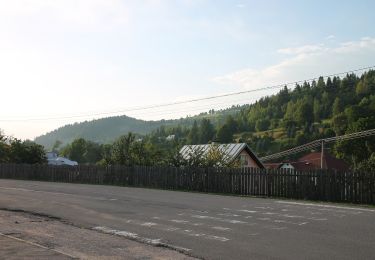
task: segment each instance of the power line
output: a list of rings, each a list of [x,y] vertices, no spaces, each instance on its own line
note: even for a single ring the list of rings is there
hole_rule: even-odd
[[[329,143],[337,141],[348,140],[349,140],[366,137],[375,135],[375,129],[369,129],[371,130],[367,130],[349,134],[333,137],[322,139],[316,140],[306,144],[292,148],[287,150],[260,158],[261,161],[264,162],[271,160],[280,158],[305,151],[318,147],[322,145],[322,143]]]
[[[234,96],[262,91],[267,90],[276,89],[291,85],[295,85],[306,82],[317,80],[321,77],[325,78],[337,76],[361,71],[368,70],[375,68],[375,65],[371,66],[365,67],[343,72],[322,76],[317,77],[308,79],[295,81],[282,84],[274,85],[266,87],[249,90],[242,91],[206,97],[173,102],[153,105],[140,107],[136,107],[114,111],[95,113],[77,115],[65,116],[59,116],[35,118],[13,119],[0,119],[0,122],[12,122],[35,121],[42,121],[63,119],[67,119],[87,117],[91,117],[109,115],[114,114],[131,112],[151,109],[163,107],[168,107],[178,105],[210,100],[227,97]]]

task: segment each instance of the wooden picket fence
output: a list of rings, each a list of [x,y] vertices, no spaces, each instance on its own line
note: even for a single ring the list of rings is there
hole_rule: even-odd
[[[269,170],[250,168],[239,168],[235,169],[229,168],[150,167],[146,166],[127,167],[123,166],[88,166],[82,165],[73,167],[67,166],[33,165],[17,164],[0,164],[0,178],[8,179],[32,180],[58,182],[117,185],[122,186],[155,188],[162,189],[193,191],[215,193],[287,198],[325,201],[359,203],[366,204],[375,204],[375,172],[340,172],[325,170],[303,171],[305,172],[284,169],[278,170]]]

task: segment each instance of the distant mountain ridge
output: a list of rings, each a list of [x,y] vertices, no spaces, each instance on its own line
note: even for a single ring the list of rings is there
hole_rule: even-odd
[[[71,124],[66,125],[57,129],[35,138],[35,142],[42,145],[47,149],[51,149],[54,144],[57,140],[62,142],[62,146],[71,143],[74,139],[81,138],[99,143],[110,143],[120,136],[131,132],[142,135],[148,134],[162,126],[175,125],[190,127],[196,119],[207,116],[209,113],[202,113],[195,116],[177,119],[150,121],[142,120],[126,116],[117,116],[98,119]],[[212,115],[214,122],[217,122],[226,115],[235,113],[239,106],[233,106],[233,107],[215,112],[215,116]]]
[[[35,142],[44,146],[50,149],[57,140],[61,141],[63,145],[67,144],[78,138],[83,138],[100,143],[107,143],[113,141],[116,137],[129,132],[134,132],[140,134],[146,134],[166,123],[165,120],[155,121],[145,121],[126,116],[118,116],[114,117],[110,117],[66,125],[57,129],[35,138]]]

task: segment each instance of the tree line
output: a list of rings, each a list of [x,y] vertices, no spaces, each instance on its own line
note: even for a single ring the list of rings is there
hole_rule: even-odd
[[[18,139],[12,137],[8,137],[0,132],[0,163],[17,163],[38,164],[47,163],[46,153],[45,155],[44,147],[29,140],[22,141]]]
[[[186,144],[196,144],[242,142],[248,143],[259,156],[270,154],[317,139],[375,128],[375,71],[370,71],[358,76],[354,74],[348,74],[343,78],[335,77],[324,80],[322,76],[316,81],[298,84],[292,90],[285,87],[274,95],[262,98],[253,104],[240,107],[240,111],[221,120],[215,119],[215,111],[211,110],[207,114],[202,113],[200,119],[194,120],[191,127],[185,125],[161,126],[150,134],[146,135],[129,134],[121,137],[111,144],[99,144],[82,139],[77,139],[61,150],[62,154],[83,163],[101,163],[108,164],[112,163],[149,165],[172,164],[179,148]],[[342,141],[329,148],[332,154],[347,161],[355,168],[370,167],[375,160],[375,137],[370,137],[354,141]]]
[[[239,166],[239,161],[231,158],[221,149],[216,144],[212,144],[207,152],[201,149],[193,149],[191,148],[187,150],[187,156],[182,156],[179,151],[181,147],[177,142],[173,142],[169,147],[160,147],[147,140],[139,139],[134,133],[129,133],[120,137],[111,144],[100,144],[80,138],[75,140],[70,144],[58,150],[59,142],[55,143],[54,150],[62,155],[83,164],[112,165],[116,165],[135,166],[139,165],[146,166],[173,166],[178,167],[182,166],[199,167],[213,167],[217,166],[234,167]]]
[[[275,153],[317,139],[329,137],[375,128],[375,71],[371,70],[359,76],[355,74],[347,74],[344,78],[336,77],[325,79],[321,77],[316,81],[300,83],[292,89],[285,87],[274,95],[265,97],[250,105],[232,107],[227,116],[212,110],[174,125],[162,125],[149,134],[127,133],[117,138],[114,142],[106,143],[99,143],[81,138],[76,139],[68,145],[63,145],[57,140],[53,149],[65,156],[80,163],[95,164],[152,165],[171,165],[184,164],[178,157],[178,151],[184,144],[195,144],[245,142],[260,156]],[[372,168],[375,161],[375,136],[354,141],[343,141],[337,142],[329,149],[332,154],[349,162],[353,168]],[[22,142],[16,139],[2,142],[4,147],[0,152],[8,151],[10,147],[22,147],[26,150],[36,149],[30,141]],[[7,160],[20,161],[12,153],[8,153]],[[188,125],[185,121],[192,121]]]

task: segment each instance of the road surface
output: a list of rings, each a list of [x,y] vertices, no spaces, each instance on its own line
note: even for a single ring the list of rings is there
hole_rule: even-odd
[[[153,260],[197,260],[177,251],[122,238],[124,237],[106,234],[97,231],[73,226],[60,220],[24,212],[17,212],[0,210],[0,259],[13,260],[24,259],[33,259],[44,260],[55,259],[62,260],[83,259],[98,260],[105,259],[118,260],[122,259],[131,260],[138,260],[142,259]]]
[[[239,197],[121,187],[96,185],[0,180],[0,208],[17,209],[33,212],[42,213],[61,218],[77,226],[94,229],[100,232],[122,234],[128,238],[164,244],[193,256],[206,259],[375,259],[375,208],[369,208],[298,201]]]

